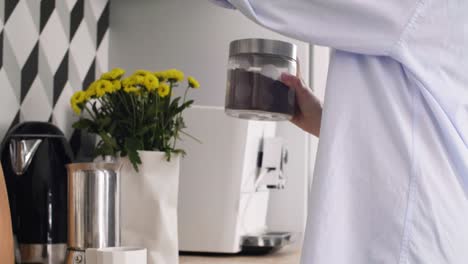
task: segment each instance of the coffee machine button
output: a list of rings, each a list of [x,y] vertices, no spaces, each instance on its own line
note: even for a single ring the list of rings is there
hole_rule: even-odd
[[[77,264],[82,263],[83,259],[82,255],[76,255],[75,258],[74,263],[76,263]]]

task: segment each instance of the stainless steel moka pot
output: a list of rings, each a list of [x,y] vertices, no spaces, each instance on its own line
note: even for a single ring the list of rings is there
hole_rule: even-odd
[[[107,162],[98,162],[94,163],[75,163],[67,165],[68,173],[68,247],[66,261],[67,264],[86,264],[85,255],[86,248],[97,248],[116,247],[120,246],[120,178],[119,171],[121,166],[119,163]]]
[[[51,124],[40,122],[24,122],[11,129],[3,141],[1,153],[1,159],[4,170],[10,205],[14,237],[17,241],[16,258],[16,263],[29,263],[60,264],[64,263],[66,250],[67,232],[67,176],[65,164],[72,162],[72,152],[67,140],[61,131]]]

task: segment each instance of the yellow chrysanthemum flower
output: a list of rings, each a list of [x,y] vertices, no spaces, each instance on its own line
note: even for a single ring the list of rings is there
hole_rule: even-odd
[[[71,98],[71,102],[73,103],[80,104],[86,101],[86,93],[83,91],[79,91],[74,94],[73,95]]]
[[[114,80],[119,79],[125,74],[125,70],[124,70],[120,68],[114,68],[114,69],[101,75],[101,78],[99,79],[106,80]]]
[[[107,73],[103,73],[100,78],[100,79],[105,80],[113,80],[112,76],[112,72],[105,72]]]
[[[96,96],[99,98],[103,96],[107,93],[111,93],[114,91],[112,82],[107,80],[98,80],[96,86]]]
[[[129,77],[122,80],[122,85],[123,87],[130,86],[144,85],[145,77],[144,77],[140,75],[133,75]]]
[[[161,71],[159,72],[155,72],[152,74],[156,75],[154,76],[158,78],[160,82],[168,80],[167,79],[167,75],[165,71]]]
[[[85,91],[87,100],[88,100],[95,97],[96,95],[96,89],[95,84],[93,87],[92,85]]]
[[[102,80],[98,80],[91,83],[91,84],[85,92],[86,92],[86,97],[88,100],[92,98],[95,98],[102,97],[105,92],[98,88],[99,82]]]
[[[200,87],[200,84],[199,83],[194,77],[190,76],[187,78],[188,82],[188,83],[191,88],[195,88],[195,89]]]
[[[149,74],[145,76],[144,85],[149,92],[156,90],[159,86],[159,81],[153,74]]]
[[[171,81],[179,82],[183,80],[184,78],[184,73],[182,71],[175,69],[170,69],[165,72],[165,73],[168,80]]]
[[[94,88],[98,81],[97,79],[96,81],[92,82],[87,88],[85,91],[87,91]]]
[[[78,105],[74,104],[72,104],[72,109],[75,113],[76,115],[80,115],[82,110]]]
[[[144,70],[140,69],[140,70],[135,71],[133,75],[141,76],[144,77],[148,75],[152,75],[152,72],[148,71],[149,70]]]
[[[112,70],[114,77],[113,75],[114,79],[119,79],[125,74],[125,70],[121,68],[115,68]]]
[[[83,91],[78,91],[71,97],[70,102],[72,109],[77,115],[80,115],[81,113],[81,108],[82,104],[86,103],[87,97],[86,98],[86,93]]]
[[[129,85],[144,85],[145,77],[144,77],[140,75],[134,75],[130,77],[130,81]]]
[[[128,77],[124,79],[123,79],[121,83],[123,88],[124,87],[125,87],[130,85],[131,79],[132,78]]]
[[[113,89],[114,91],[118,91],[121,90],[122,84],[121,85],[121,81],[118,80],[114,80],[112,83],[113,85]]]
[[[129,93],[137,93],[141,90],[138,87],[129,85],[130,86],[125,86],[124,88],[124,92]]]
[[[158,95],[163,98],[167,96],[171,91],[170,86],[166,83],[160,83],[158,90]]]
[[[105,95],[106,91],[105,93],[105,90],[98,86],[96,86],[96,97],[99,98],[100,98]]]

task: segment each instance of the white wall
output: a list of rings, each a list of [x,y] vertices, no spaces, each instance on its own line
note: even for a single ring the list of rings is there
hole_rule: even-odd
[[[110,68],[117,66],[133,70],[139,68],[162,69],[175,67],[197,77],[203,88],[191,94],[198,105],[203,105],[223,107],[224,103],[228,49],[231,40],[252,37],[291,40],[258,26],[244,17],[238,12],[219,8],[213,5],[206,0],[190,1],[186,0],[113,0],[111,5],[110,46]],[[290,150],[290,163],[286,172],[289,177],[288,188],[283,191],[272,194],[268,224],[274,228],[298,232],[302,232],[305,224],[306,214],[306,192],[308,184],[307,176],[310,163],[307,146],[309,138],[303,132],[288,123],[281,123],[278,129],[279,134],[285,138]],[[309,80],[309,44],[293,40],[298,46],[304,80]]]
[[[288,40],[288,39],[258,26],[244,17],[238,12],[220,8],[212,4],[207,0],[190,1],[186,0],[113,0],[111,7],[111,21],[110,68],[117,66],[125,67],[129,69],[148,68],[152,69],[179,68],[188,74],[196,76],[204,87],[192,95],[198,105],[224,106],[224,101],[226,81],[226,70],[229,43],[235,39],[254,37],[262,37]],[[303,65],[304,73],[308,73],[309,44],[296,42],[299,46],[299,57],[303,58]]]

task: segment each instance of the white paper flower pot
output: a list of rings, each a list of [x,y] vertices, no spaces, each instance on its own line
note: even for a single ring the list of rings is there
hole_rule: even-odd
[[[177,155],[172,155],[170,163],[163,152],[143,151],[139,151],[142,163],[139,167],[139,172],[135,171],[128,159],[123,159],[123,165],[121,173],[121,237],[123,246],[148,248],[148,264],[178,264],[178,227],[177,216],[180,157]]]

